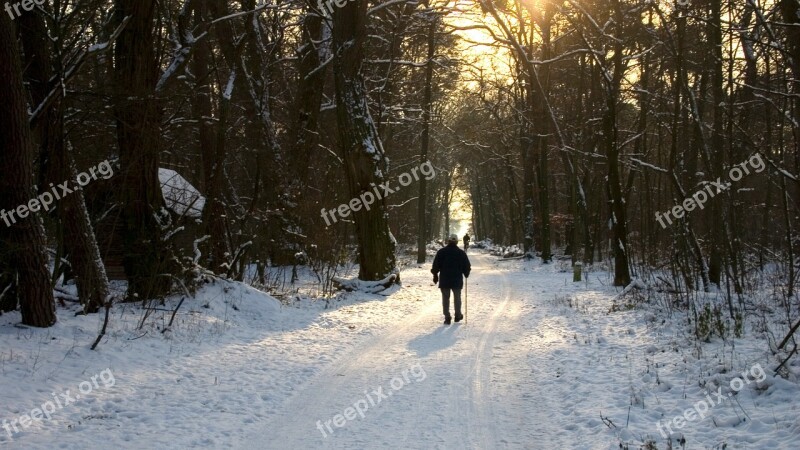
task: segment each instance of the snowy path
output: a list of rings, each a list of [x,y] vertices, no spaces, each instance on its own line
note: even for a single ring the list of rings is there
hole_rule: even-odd
[[[409,448],[490,448],[500,440],[493,425],[496,421],[491,385],[491,360],[498,329],[512,328],[519,300],[512,300],[512,290],[507,281],[500,283],[501,273],[491,269],[487,256],[473,256],[474,276],[470,278],[468,324],[440,325],[440,302],[430,300],[409,320],[388,325],[385,333],[356,348],[313,379],[282,407],[284,413],[264,428],[270,432],[254,443],[267,438],[271,441],[285,443],[291,448],[342,448],[391,447],[401,442]],[[352,420],[346,420],[345,408],[361,405],[361,413]],[[339,428],[334,421],[335,414],[342,414],[338,420]],[[351,419],[355,411],[348,411]]]
[[[9,325],[19,319],[3,316],[5,348],[0,348],[0,421],[16,419],[44,402],[107,368],[114,371],[115,383],[58,410],[52,417],[12,436],[0,433],[0,448],[25,449],[163,448],[302,449],[600,449],[639,448],[651,440],[661,449],[669,448],[657,422],[670,420],[748,367],[755,362],[768,363],[763,343],[755,339],[738,342],[735,354],[721,341],[706,344],[700,358],[681,326],[674,326],[648,309],[626,309],[610,312],[615,289],[608,287],[609,273],[593,272],[587,282],[573,283],[566,264],[498,260],[485,254],[470,253],[474,273],[469,280],[467,324],[442,325],[439,292],[431,285],[430,263],[403,270],[403,287],[386,296],[352,293],[326,310],[323,302],[304,302],[285,308],[255,290],[216,283],[183,309],[171,334],[161,334],[154,319],[146,336],[134,326],[141,316],[137,309],[117,309],[109,339],[95,352],[88,350],[99,317],[66,317],[54,329],[21,330]],[[687,437],[688,448],[795,448],[800,435],[796,383],[770,376],[765,386],[747,386],[734,401],[716,405],[703,420],[695,420],[678,431]]]
[[[291,448],[392,448],[433,449],[558,448],[614,448],[620,443],[598,417],[602,411],[627,409],[630,398],[629,370],[635,359],[627,353],[644,354],[643,323],[638,330],[626,324],[630,314],[607,315],[608,295],[571,282],[571,273],[557,273],[552,266],[533,266],[533,270],[520,271],[519,262],[501,262],[485,254],[470,254],[474,270],[469,282],[469,323],[442,326],[438,291],[430,287],[420,308],[401,321],[387,325],[385,331],[352,350],[308,382],[280,408],[281,413],[247,441],[285,443]],[[408,273],[405,280],[419,281],[416,277],[429,277],[424,269]],[[381,387],[386,397],[377,403],[376,388]],[[558,301],[559,293],[563,299],[573,298],[574,304]]]

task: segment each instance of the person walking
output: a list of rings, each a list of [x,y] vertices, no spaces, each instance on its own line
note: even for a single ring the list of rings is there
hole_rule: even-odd
[[[450,294],[452,290],[454,300],[455,322],[460,322],[463,318],[461,311],[461,293],[464,283],[464,278],[468,278],[471,270],[471,265],[466,253],[457,246],[458,240],[458,236],[454,234],[449,237],[446,246],[439,250],[434,259],[432,269],[434,283],[439,283],[439,287],[442,293],[442,299],[443,311],[445,318],[444,324],[447,325],[451,323],[451,317],[449,307]]]
[[[466,252],[468,250],[470,242],[470,236],[467,234],[465,234],[464,238],[463,236],[464,250]]]

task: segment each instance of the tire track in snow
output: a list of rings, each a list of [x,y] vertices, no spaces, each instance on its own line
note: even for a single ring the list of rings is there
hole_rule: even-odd
[[[490,394],[491,388],[491,366],[494,345],[499,318],[507,314],[507,309],[511,296],[511,291],[507,277],[501,271],[502,281],[503,301],[488,314],[484,311],[495,304],[490,299],[492,292],[488,292],[484,286],[492,286],[492,283],[482,283],[480,291],[484,300],[481,304],[484,314],[489,316],[489,320],[480,323],[485,323],[480,335],[471,367],[467,375],[472,379],[471,401],[468,408],[469,430],[476,432],[477,436],[470,434],[471,448],[486,449],[495,448],[499,443],[494,422],[497,418],[494,413],[493,398]],[[476,267],[479,280],[489,275],[481,273],[481,269],[488,268],[486,255],[481,255],[475,259],[480,261],[480,265]]]

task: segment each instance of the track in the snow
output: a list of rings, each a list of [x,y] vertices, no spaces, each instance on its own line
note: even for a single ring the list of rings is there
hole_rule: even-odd
[[[489,449],[498,447],[499,439],[495,430],[496,415],[490,385],[493,347],[498,327],[510,318],[506,311],[513,295],[503,273],[492,269],[489,256],[470,254],[474,268],[470,279],[468,324],[442,325],[438,290],[433,289],[415,315],[356,347],[313,378],[284,403],[273,420],[262,430],[245,444],[257,448],[456,448]],[[368,409],[351,420],[347,420],[348,407],[360,406]],[[378,404],[376,391],[381,390],[384,395]]]

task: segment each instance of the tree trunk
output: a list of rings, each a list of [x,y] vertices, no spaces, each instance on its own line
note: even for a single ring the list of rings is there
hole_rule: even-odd
[[[160,275],[167,271],[167,256],[161,241],[161,225],[167,219],[164,214],[165,206],[158,177],[159,161],[160,127],[163,111],[161,101],[154,95],[160,68],[155,53],[158,35],[155,22],[156,0],[115,0],[115,19],[119,24],[126,15],[133,17],[115,43],[115,66],[117,137],[120,151],[121,175],[120,195],[122,202],[122,227],[124,251],[123,263],[128,281],[128,300],[152,298],[166,294],[171,286],[170,278]]]
[[[603,136],[608,166],[607,187],[607,193],[610,205],[610,215],[613,240],[612,246],[615,262],[614,286],[626,286],[631,282],[628,257],[626,203],[622,190],[620,169],[617,114],[617,104],[619,100],[620,84],[624,74],[623,43],[616,42],[613,58],[613,78],[607,82],[606,91],[606,110],[603,116]],[[623,19],[619,3],[615,2],[617,28],[621,29]]]
[[[523,167],[523,200],[524,204],[523,209],[523,249],[526,255],[534,256],[535,246],[535,198],[534,194],[535,188],[535,165],[533,155],[533,140],[530,129],[532,126],[527,118],[523,118],[521,126],[521,134],[520,142],[521,160]]]
[[[708,169],[714,178],[722,177],[722,168],[725,163],[723,129],[723,103],[725,99],[723,85],[724,81],[723,74],[721,22],[721,0],[711,0],[711,15],[708,26],[709,38],[709,47],[711,51],[712,98],[711,98],[713,118],[710,145],[711,157],[708,163],[713,162]],[[723,247],[728,238],[726,231],[723,205],[721,201],[714,201],[711,206],[711,245],[709,269],[710,281],[718,287],[721,287],[721,277],[723,270]],[[702,116],[697,119],[702,120]]]
[[[536,206],[535,186],[536,178],[536,170],[535,153],[538,140],[534,127],[536,122],[534,115],[535,104],[532,79],[531,67],[519,68],[518,81],[525,86],[521,91],[519,102],[521,110],[520,125],[520,161],[522,165],[523,205],[522,219],[523,245],[523,250],[527,258],[534,258],[536,246],[536,226],[535,222]],[[517,56],[520,60],[528,57],[519,52]]]
[[[442,207],[444,219],[444,234],[443,238],[446,240],[449,236],[450,232],[450,217],[449,212],[451,199],[452,177],[452,172],[449,172],[445,181],[445,188],[443,192],[443,202]]]
[[[308,173],[311,157],[319,142],[318,122],[324,90],[327,67],[320,67],[329,55],[330,50],[327,44],[323,43],[325,38],[324,33],[330,33],[329,27],[321,16],[312,12],[308,12],[303,19],[301,28],[302,36],[302,42],[298,51],[298,91],[295,106],[296,110],[292,132],[291,142],[293,146],[289,155],[291,173],[297,176],[293,192],[296,198],[301,197],[308,179]]]
[[[783,22],[789,25],[785,27],[785,47],[788,54],[787,62],[791,70],[793,77],[791,83],[793,96],[791,100],[793,104],[790,109],[793,113],[795,124],[800,122],[800,108],[796,96],[800,90],[800,4],[795,0],[780,0],[780,8]],[[794,137],[795,152],[800,154],[800,128],[793,126],[792,130]]]
[[[203,187],[206,200],[202,216],[205,232],[210,237],[207,242],[208,253],[202,264],[215,273],[227,273],[228,269],[225,265],[232,253],[226,232],[226,220],[225,207],[222,195],[222,169],[225,163],[224,139],[225,123],[224,110],[221,105],[218,120],[220,137],[216,131],[213,119],[212,86],[214,72],[210,66],[209,58],[212,54],[212,47],[208,39],[204,39],[196,44],[196,51],[192,52],[191,69],[195,79],[195,95],[191,99],[192,112],[198,124],[197,143],[202,160],[203,174]],[[193,2],[192,11],[194,27],[202,24],[206,18],[208,2]],[[227,30],[227,24],[223,24],[218,30]],[[222,35],[219,41],[224,42],[227,36]],[[225,91],[227,85],[220,90]]]
[[[433,12],[429,12],[429,22],[427,49],[427,61],[425,75],[425,81],[422,111],[423,128],[421,138],[420,166],[428,160],[430,134],[432,100],[433,62],[436,46],[436,31],[438,20],[438,16]],[[418,231],[417,242],[417,263],[424,263],[426,258],[426,239],[427,201],[428,196],[427,189],[427,179],[423,176],[419,181],[418,215],[417,220]]]
[[[333,38],[337,115],[340,143],[351,198],[358,198],[371,192],[377,198],[370,209],[359,208],[354,214],[355,227],[359,246],[360,279],[367,281],[380,280],[397,271],[395,259],[395,243],[388,226],[385,196],[391,193],[381,186],[392,188],[386,178],[387,162],[381,142],[369,111],[362,70],[364,41],[366,36],[367,0],[354,0],[333,12]]]
[[[610,206],[612,235],[614,240],[612,244],[612,249],[615,261],[614,286],[627,286],[630,282],[630,276],[628,264],[627,229],[625,204],[620,183],[619,156],[619,151],[617,139],[616,114],[616,96],[608,98],[606,113],[603,120],[604,124],[605,143],[608,168],[607,190]]]
[[[551,240],[550,209],[549,178],[550,174],[548,150],[548,136],[551,131],[550,121],[548,117],[547,99],[550,87],[550,65],[546,64],[542,67],[541,74],[536,73],[536,67],[530,67],[532,77],[531,84],[535,86],[539,97],[536,103],[536,122],[540,128],[536,131],[542,137],[538,139],[538,157],[537,176],[539,199],[541,253],[542,263],[548,263],[552,261]],[[552,18],[555,12],[553,3],[548,3],[540,24],[542,39],[542,59],[548,61],[551,57],[551,28]]]
[[[0,76],[3,81],[0,85],[0,104],[6,109],[0,117],[0,142],[4,142],[0,166],[0,213],[4,222],[8,216],[9,223],[0,223],[0,259],[7,261],[16,269],[18,280],[18,292],[23,324],[38,327],[49,327],[56,323],[55,305],[47,265],[45,234],[38,215],[29,211],[25,218],[17,207],[27,205],[34,196],[32,169],[33,157],[33,145],[28,120],[25,89],[23,84],[21,63],[18,43],[11,20],[5,14],[0,19]],[[34,212],[39,208],[31,208]]]
[[[75,189],[74,193],[61,199],[56,206],[58,212],[59,226],[63,228],[63,244],[74,275],[79,298],[86,314],[97,312],[105,303],[109,294],[109,284],[90,217],[87,210],[82,189]],[[64,134],[64,114],[60,97],[41,113],[43,120],[38,121],[38,129],[33,131],[39,135],[42,187],[77,179],[77,171]],[[48,35],[43,16],[36,11],[24,13],[19,19],[26,69],[25,74],[34,107],[44,102],[53,86],[48,83],[53,74]]]

